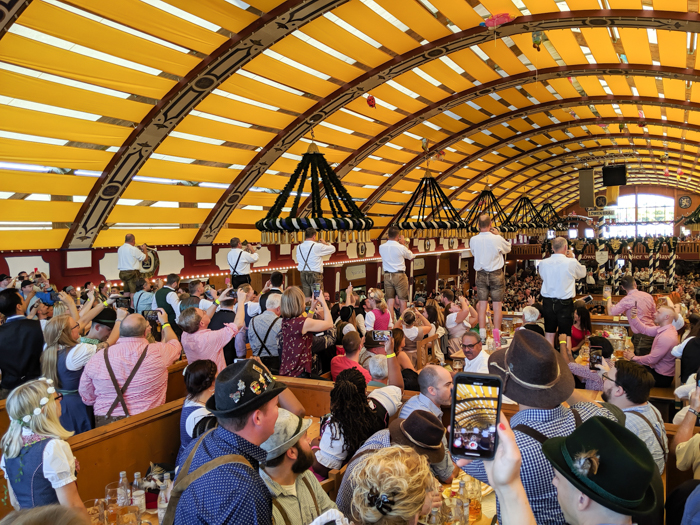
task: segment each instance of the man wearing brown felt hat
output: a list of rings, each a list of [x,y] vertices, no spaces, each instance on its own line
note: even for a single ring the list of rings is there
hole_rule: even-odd
[[[518,330],[508,348],[496,351],[489,358],[489,373],[500,376],[503,382],[502,394],[519,404],[519,411],[509,421],[515,433],[517,445],[522,454],[521,477],[537,523],[564,525],[566,520],[557,500],[557,493],[551,483],[554,473],[551,465],[543,455],[542,443],[549,438],[568,436],[583,422],[594,416],[601,416],[616,421],[614,414],[607,409],[596,404],[587,402],[576,403],[567,408],[561,405],[574,394],[574,379],[563,356],[557,352],[543,336],[528,330]],[[476,460],[462,467],[464,471],[483,482],[488,483],[482,460]],[[499,523],[501,521],[499,503]]]

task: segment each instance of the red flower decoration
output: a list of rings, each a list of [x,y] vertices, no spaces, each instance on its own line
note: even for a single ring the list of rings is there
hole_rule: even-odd
[[[376,104],[375,99],[372,95],[369,95],[366,100],[369,107],[374,108],[376,108]]]

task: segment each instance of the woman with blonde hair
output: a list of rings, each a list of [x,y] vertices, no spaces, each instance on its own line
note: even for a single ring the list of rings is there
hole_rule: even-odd
[[[365,328],[367,331],[380,330],[391,330],[394,326],[391,315],[384,297],[384,293],[380,290],[372,290],[369,295],[368,299],[371,309],[365,314]]]
[[[397,445],[380,449],[359,459],[359,463],[353,470],[351,476],[351,484],[354,488],[351,506],[351,519],[358,525],[416,525],[420,515],[429,514],[433,504],[432,494],[436,485],[427,458],[408,447]]]
[[[50,320],[44,331],[44,337],[47,346],[41,356],[42,375],[52,380],[59,393],[63,394],[63,408],[60,420],[61,425],[67,430],[80,433],[93,429],[92,418],[78,391],[80,381],[84,367],[97,351],[108,346],[115,344],[119,336],[121,320],[126,317],[126,310],[120,309],[117,313],[117,318],[108,340],[97,345],[81,342],[79,333],[80,325],[69,315],[60,315]]]
[[[278,347],[281,353],[280,360],[280,375],[294,377],[311,377],[312,354],[311,350],[312,338],[312,332],[322,332],[329,329],[333,326],[332,318],[323,294],[313,299],[310,311],[314,311],[317,302],[323,306],[324,319],[314,319],[305,315],[305,298],[301,289],[293,286],[285,289],[282,295],[280,309],[281,326],[278,336]]]
[[[6,407],[10,422],[10,427],[0,441],[2,456],[0,463],[7,485],[11,504],[17,510],[55,504],[71,507],[86,513],[76,485],[76,461],[66,440],[73,434],[62,427],[59,420],[61,413],[60,400],[62,396],[55,388],[51,379],[41,378],[26,383],[14,389],[7,398]]]

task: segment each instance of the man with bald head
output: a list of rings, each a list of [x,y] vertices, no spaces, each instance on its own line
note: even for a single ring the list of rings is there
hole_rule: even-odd
[[[554,345],[556,332],[560,333],[560,338],[566,339],[563,335],[570,336],[573,321],[575,290],[576,280],[586,276],[586,268],[577,261],[565,238],[557,237],[551,241],[552,252],[551,256],[540,262],[538,270],[542,279],[541,295],[543,296],[543,311],[545,335],[550,344]]]
[[[163,309],[158,309],[158,320],[162,327],[160,343],[148,343],[151,327],[144,317],[139,314],[128,315],[121,323],[118,342],[114,345],[97,352],[85,366],[80,382],[79,391],[84,403],[94,407],[95,420],[98,427],[160,406],[165,402],[168,378],[168,367],[180,358],[182,347],[168,321],[167,315]]]
[[[118,250],[118,262],[119,278],[124,284],[124,297],[130,297],[136,293],[136,285],[139,278],[140,278],[141,262],[146,259],[147,253],[145,245],[135,247],[135,238],[133,234],[127,234],[125,237],[125,242]]]
[[[631,327],[635,333],[640,333],[654,338],[650,354],[642,356],[637,356],[631,351],[625,351],[625,358],[643,365],[651,372],[655,380],[655,386],[664,388],[671,386],[674,378],[675,368],[675,358],[671,353],[672,349],[679,344],[679,338],[673,322],[677,314],[672,307],[666,305],[658,307],[654,318],[655,325],[644,324],[637,315],[637,307],[632,307],[629,322]]]

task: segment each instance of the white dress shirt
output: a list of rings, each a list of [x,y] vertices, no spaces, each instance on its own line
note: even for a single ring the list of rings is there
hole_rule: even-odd
[[[394,240],[390,240],[385,243],[380,245],[379,250],[382,259],[383,271],[392,273],[405,272],[406,270],[405,260],[413,260],[415,256],[408,248]]]
[[[490,232],[482,232],[475,236],[469,239],[469,244],[474,260],[474,271],[495,271],[503,268],[504,264],[503,254],[508,254],[511,250],[511,243],[499,235],[495,235]]]
[[[258,261],[260,255],[256,253],[251,254],[239,248],[235,248],[230,250],[227,257],[228,263],[232,273],[236,273],[238,275],[250,275],[250,264]],[[240,255],[240,261],[239,258],[239,253]]]
[[[322,273],[323,265],[323,257],[332,254],[336,251],[334,246],[330,245],[325,245],[315,241],[307,240],[297,246],[296,257],[298,264],[298,269],[300,272],[304,271],[311,272]]]
[[[176,317],[175,319],[176,323],[179,318],[180,313],[180,309],[179,305],[180,301],[178,296],[175,290],[168,286],[163,287],[171,290],[166,297],[166,302],[172,307]],[[158,307],[156,299],[155,294],[154,294],[151,307],[152,310],[156,310]]]
[[[125,242],[118,250],[118,271],[124,271],[141,270],[140,260],[141,261],[145,260],[146,256],[141,250]]]
[[[543,260],[539,265],[539,272],[543,281],[541,289],[541,296],[554,299],[568,299],[575,297],[575,283],[576,279],[585,277],[587,272],[586,267],[582,265],[574,258],[570,258],[563,254],[553,254],[548,258]]]
[[[489,354],[482,349],[476,357],[472,360],[464,358],[464,365],[463,372],[477,373],[482,374],[489,374],[489,369],[488,364]]]

